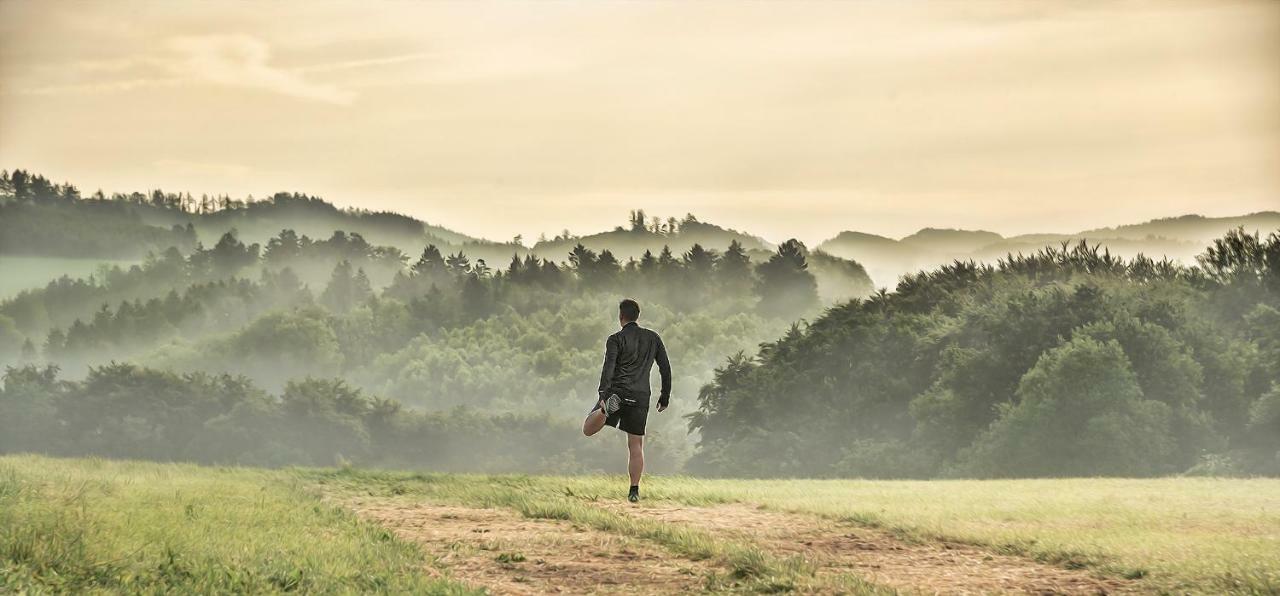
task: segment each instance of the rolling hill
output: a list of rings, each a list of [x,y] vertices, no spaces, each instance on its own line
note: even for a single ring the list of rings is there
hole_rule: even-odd
[[[1280,228],[1280,212],[1266,211],[1239,216],[1215,218],[1193,215],[1158,219],[1136,224],[1094,229],[1071,234],[1037,233],[1005,237],[990,231],[925,228],[898,240],[863,232],[845,231],[819,244],[817,249],[840,257],[857,261],[864,266],[877,286],[893,288],[901,275],[958,260],[993,262],[1010,254],[1028,254],[1045,247],[1086,240],[1092,244],[1099,244],[1114,254],[1130,258],[1140,253],[1155,258],[1165,257],[1182,262],[1191,262],[1207,243],[1233,229],[1244,228],[1246,232],[1266,233]]]

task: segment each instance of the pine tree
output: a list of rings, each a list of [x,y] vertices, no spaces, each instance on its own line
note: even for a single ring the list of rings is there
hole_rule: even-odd
[[[522,276],[522,262],[518,254],[514,254],[505,273],[507,279],[514,282],[520,280]]]
[[[750,260],[740,242],[735,239],[730,244],[727,250],[717,261],[715,267],[715,278],[721,292],[730,297],[734,297],[744,295],[750,292],[753,284]]]
[[[568,256],[569,262],[577,274],[581,277],[590,277],[593,272],[598,256],[591,250],[579,242],[571,251]]]
[[[471,271],[470,261],[460,249],[459,252],[448,256],[445,261],[448,271],[456,277],[463,276]]]
[[[320,298],[321,302],[335,313],[345,313],[349,311],[357,299],[357,284],[350,261],[342,260],[335,266],[328,283]]]
[[[429,276],[447,271],[447,267],[441,253],[434,244],[429,244],[423,251],[419,259],[411,268],[412,272],[417,275]]]
[[[650,250],[646,249],[641,258],[638,265],[638,270],[643,274],[647,276],[651,276],[657,271],[657,260]]]
[[[630,230],[634,232],[641,232],[645,231],[646,213],[641,209],[630,211]]]
[[[671,282],[675,281],[680,271],[680,263],[674,256],[669,246],[665,244],[657,259],[657,272],[664,282]]]
[[[799,240],[791,239],[780,245],[777,252],[767,262],[760,264],[757,268],[758,279],[756,284],[757,292],[760,297],[759,308],[765,315],[786,318],[793,318],[803,315],[816,308],[819,302],[817,291],[816,279],[812,273],[807,270],[807,249]]]

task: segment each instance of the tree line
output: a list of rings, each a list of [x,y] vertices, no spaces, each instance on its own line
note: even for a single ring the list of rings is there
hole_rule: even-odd
[[[0,453],[33,452],[64,456],[87,456],[261,466],[305,465],[326,466],[346,464],[462,471],[573,473],[604,470],[613,461],[596,443],[576,440],[574,424],[542,414],[484,416],[466,409],[432,413],[408,411],[393,401],[371,397],[337,378],[304,378],[291,381],[277,394],[268,393],[243,376],[199,373],[180,374],[129,364],[116,363],[93,368],[83,380],[61,379],[56,366],[29,365],[7,368],[0,391]]]

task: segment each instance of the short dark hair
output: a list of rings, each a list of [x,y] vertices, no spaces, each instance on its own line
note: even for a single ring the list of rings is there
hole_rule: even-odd
[[[619,304],[619,313],[622,318],[628,321],[637,321],[640,313],[640,306],[634,299],[623,299]]]

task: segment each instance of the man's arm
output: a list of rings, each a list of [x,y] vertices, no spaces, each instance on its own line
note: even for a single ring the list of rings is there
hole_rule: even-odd
[[[670,395],[672,386],[672,376],[670,364],[667,352],[665,346],[660,337],[658,337],[655,359],[658,366],[661,378],[661,393],[658,401],[659,411],[664,410],[669,404]]]
[[[610,388],[615,368],[619,350],[618,341],[615,335],[610,335],[606,341],[606,347],[600,382],[598,392],[600,398],[605,399]]]

